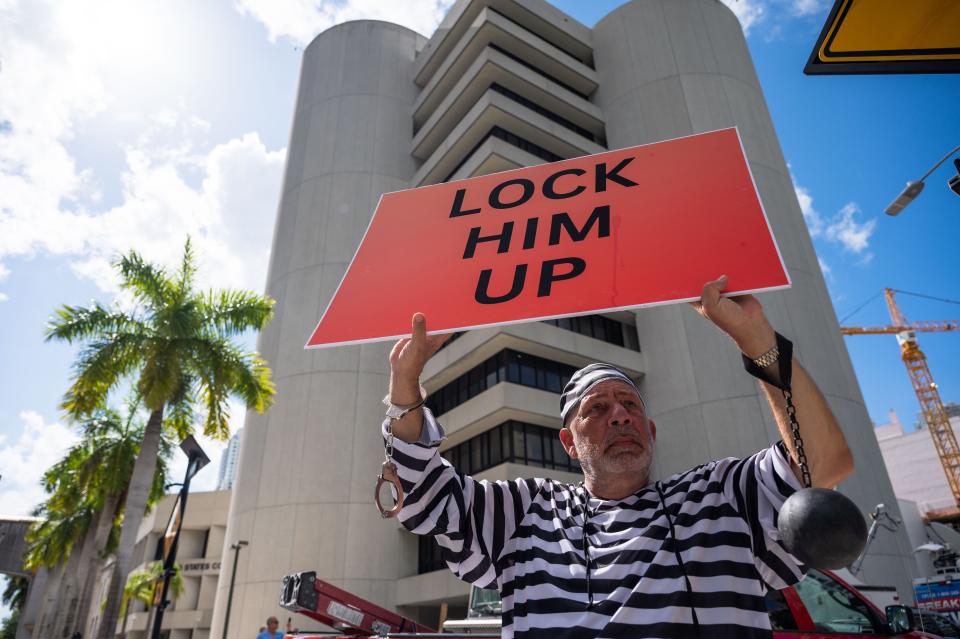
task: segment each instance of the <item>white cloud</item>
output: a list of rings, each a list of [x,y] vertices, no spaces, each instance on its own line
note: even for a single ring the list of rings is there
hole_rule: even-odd
[[[813,198],[808,189],[800,185],[792,177],[797,199],[809,231],[812,237],[822,237],[841,246],[847,251],[861,255],[861,264],[867,264],[873,256],[865,252],[869,247],[870,238],[876,228],[876,218],[861,222],[858,218],[861,213],[860,207],[854,202],[849,202],[830,218],[824,218],[813,205]]]
[[[793,181],[796,195],[805,221],[812,237],[817,237],[823,231],[823,222],[819,213],[813,208],[813,199],[808,190],[804,187],[798,185],[795,180]]]
[[[804,16],[818,13],[824,9],[826,4],[821,0],[791,0],[790,9],[795,16]]]
[[[163,9],[152,1],[103,0],[92,5],[41,0],[0,0],[4,12],[0,19],[0,95],[0,272],[10,273],[2,264],[4,258],[42,254],[67,257],[76,276],[90,279],[107,292],[116,290],[110,263],[119,253],[134,247],[148,259],[164,263],[175,262],[188,232],[193,237],[208,285],[235,286],[262,291],[285,151],[267,149],[255,132],[218,144],[208,143],[209,124],[187,112],[181,100],[171,98],[173,104],[156,104],[154,114],[140,114],[116,107],[128,56],[154,70],[163,47],[149,46],[151,36],[144,17]],[[122,146],[127,163],[120,175],[95,175],[91,169],[78,166],[68,149],[76,131],[102,112],[138,132],[133,139],[97,140],[101,143]],[[122,202],[109,208],[101,203],[100,182],[122,181]]]
[[[126,151],[126,168],[120,177],[123,185],[122,202],[107,210],[46,208],[39,214],[25,201],[10,203],[0,221],[0,243],[0,256],[44,253],[67,256],[76,275],[94,281],[103,291],[116,291],[115,275],[109,263],[120,253],[135,247],[147,260],[170,264],[175,263],[187,234],[191,235],[201,260],[204,285],[240,287],[263,291],[273,225],[279,195],[285,151],[269,151],[254,132],[213,147],[205,155],[195,149],[209,125],[193,116],[168,109],[157,115],[152,123]]]
[[[829,277],[833,271],[830,267],[822,258],[818,256],[818,263],[820,268],[822,272],[825,277]]]
[[[71,267],[78,276],[91,279],[103,290],[116,291],[115,275],[109,263],[117,254],[133,247],[149,260],[173,265],[180,253],[187,234],[192,238],[200,260],[202,285],[241,287],[257,291],[263,291],[273,225],[280,187],[285,152],[267,150],[255,132],[216,146],[206,154],[196,154],[188,134],[168,136],[174,145],[159,145],[152,142],[153,134],[141,137],[141,146],[127,148],[127,169],[123,175],[123,202],[117,206],[97,214],[84,215],[82,229],[84,248],[75,252]],[[180,128],[183,122],[176,117],[163,124],[162,128]],[[206,123],[192,123],[191,127],[202,127]]]
[[[2,474],[0,485],[0,502],[3,506],[3,515],[27,516],[33,508],[43,501],[45,495],[40,484],[43,473],[61,458],[68,448],[74,444],[78,438],[75,432],[58,422],[46,423],[41,415],[27,409],[19,414],[22,429],[19,437],[13,441],[8,441],[6,436],[0,434],[0,467]]]
[[[872,219],[861,223],[856,219],[861,210],[855,202],[849,202],[831,220],[823,234],[829,239],[840,243],[846,250],[859,254],[863,253],[869,246],[869,240],[875,228],[876,220]],[[866,261],[870,259],[865,257]]]
[[[749,33],[752,27],[765,19],[767,12],[767,8],[765,4],[762,0],[722,0],[733,12],[738,18],[745,33]]]
[[[266,27],[270,41],[274,42],[281,37],[286,37],[301,45],[308,44],[316,35],[334,25],[351,20],[370,19],[388,21],[402,25],[429,37],[452,4],[454,0],[407,0],[403,2],[387,2],[377,0],[236,0],[234,6],[243,15],[250,15]]]

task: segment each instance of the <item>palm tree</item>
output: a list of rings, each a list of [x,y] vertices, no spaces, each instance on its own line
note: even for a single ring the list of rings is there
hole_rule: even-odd
[[[127,610],[128,605],[131,600],[140,601],[150,608],[155,601],[158,587],[163,577],[163,563],[159,561],[153,561],[141,570],[131,572],[125,584],[119,614],[123,618],[120,636],[126,636]],[[179,564],[174,563],[174,573],[170,580],[169,593],[171,600],[176,600],[183,591],[183,580]]]
[[[0,601],[10,609],[10,615],[0,621],[0,639],[15,639],[22,609],[26,601],[29,583],[28,578],[19,576],[10,576],[2,594],[0,594]]]
[[[61,405],[71,417],[80,418],[104,404],[110,391],[131,377],[150,416],[126,497],[124,520],[98,637],[111,639],[115,631],[123,585],[130,569],[136,534],[145,511],[150,485],[154,476],[161,432],[165,421],[183,436],[192,429],[196,405],[201,402],[204,410],[203,430],[206,435],[225,439],[229,434],[229,398],[236,395],[247,407],[262,412],[270,405],[275,390],[266,363],[256,352],[245,352],[231,339],[250,330],[261,330],[272,316],[273,300],[251,292],[230,290],[198,292],[194,285],[196,270],[194,255],[188,238],[178,271],[172,273],[146,261],[133,250],[115,262],[123,290],[133,295],[134,309],[108,308],[96,302],[87,307],[62,306],[47,327],[46,338],[86,344],[75,363],[73,380]]]
[[[25,563],[32,570],[51,568],[41,622],[43,631],[54,636],[70,637],[75,631],[83,631],[100,561],[114,550],[123,501],[143,436],[144,424],[137,417],[137,399],[128,402],[126,418],[112,410],[100,409],[78,425],[82,437],[65,455],[44,474],[43,485],[49,496],[34,513],[43,520],[31,527],[27,537],[29,542]],[[149,500],[150,507],[163,496],[167,464],[173,448],[168,440],[164,438]]]

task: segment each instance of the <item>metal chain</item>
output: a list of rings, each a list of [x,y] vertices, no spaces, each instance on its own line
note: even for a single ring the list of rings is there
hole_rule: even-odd
[[[796,451],[797,457],[801,472],[803,487],[809,489],[812,485],[812,481],[804,449],[803,441],[800,434],[799,425],[796,416],[796,409],[792,400],[792,391],[785,389],[782,390],[786,404],[786,412],[790,423],[794,446]]]
[[[394,435],[392,427],[392,419],[387,426],[387,440],[385,446],[385,457],[388,462],[392,461],[392,457],[394,449]]]

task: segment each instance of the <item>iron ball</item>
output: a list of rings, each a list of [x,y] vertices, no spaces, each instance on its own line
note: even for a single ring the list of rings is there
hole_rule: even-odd
[[[823,488],[806,488],[796,492],[788,498],[780,509],[777,524],[781,540],[788,551],[801,562],[813,568],[836,569],[848,566],[858,557],[865,547],[867,535],[867,527],[863,516],[852,500],[837,491]]]

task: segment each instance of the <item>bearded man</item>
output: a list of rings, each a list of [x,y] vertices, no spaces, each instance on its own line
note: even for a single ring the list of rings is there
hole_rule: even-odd
[[[802,483],[784,399],[777,389],[783,365],[792,366],[792,391],[813,487],[833,487],[853,471],[852,457],[844,437],[822,394],[793,356],[788,341],[776,334],[754,296],[721,297],[726,277],[705,284],[697,310],[735,341],[761,384],[783,440],[745,459],[720,459],[654,482],[650,476],[657,431],[633,379],[609,364],[595,363],[576,371],[562,391],[560,407],[562,445],[583,469],[583,482],[574,485],[549,479],[521,479],[500,482],[478,481],[460,473],[438,453],[444,432],[424,403],[419,379],[426,361],[438,350],[448,336],[426,336],[426,317],[414,315],[412,337],[398,341],[390,354],[391,376],[384,430],[405,496],[397,517],[410,532],[435,537],[451,570],[462,579],[481,588],[498,588],[503,602],[502,637],[578,639],[605,637],[771,637],[764,599],[767,588],[781,589],[800,580],[806,568],[780,544],[775,521],[780,506]]]

